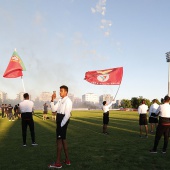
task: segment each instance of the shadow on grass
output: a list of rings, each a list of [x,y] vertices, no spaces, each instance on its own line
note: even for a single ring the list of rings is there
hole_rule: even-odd
[[[135,123],[135,119],[131,122],[125,118],[121,120],[121,118],[116,113],[111,119],[109,127],[110,135],[105,135],[101,133],[102,125],[102,116],[96,117],[97,113],[92,116],[90,111],[89,116],[87,111],[85,116],[81,113],[72,117],[68,127],[67,139],[69,148],[70,158],[73,164],[69,167],[63,166],[64,169],[74,170],[85,169],[89,170],[93,169],[98,170],[109,169],[107,170],[118,169],[166,169],[169,165],[169,161],[170,157],[169,154],[165,155],[158,154],[156,155],[150,155],[148,152],[153,143],[153,137],[149,137],[148,139],[140,139],[137,135],[138,124]],[[42,170],[48,169],[47,165],[55,160],[55,156],[56,148],[55,144],[56,140],[55,136],[56,124],[50,120],[44,121],[43,122],[42,115],[34,116],[35,126],[36,140],[39,145],[36,147],[32,147],[29,130],[28,131],[27,139],[28,147],[22,147],[21,124],[20,120],[13,122],[6,122],[3,126],[8,123],[14,123],[7,130],[5,135],[0,142],[0,154],[1,160],[0,169],[5,170],[11,169],[24,170]],[[2,129],[0,129],[1,135],[2,133]],[[64,160],[64,155],[61,156]]]

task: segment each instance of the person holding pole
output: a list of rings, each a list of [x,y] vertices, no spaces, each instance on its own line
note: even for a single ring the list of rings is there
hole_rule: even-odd
[[[68,155],[68,148],[66,140],[66,137],[67,127],[69,123],[69,119],[71,115],[72,106],[72,102],[68,96],[67,97],[68,91],[68,87],[64,85],[60,87],[60,97],[61,97],[58,102],[54,105],[54,102],[53,102],[56,97],[56,94],[54,94],[52,95],[51,104],[52,112],[57,112],[57,120],[56,122],[57,126],[56,130],[57,144],[57,155],[56,162],[53,164],[51,164],[47,167],[52,168],[62,168],[61,159],[61,154],[62,148],[64,148],[65,158],[65,159],[64,163],[67,165],[71,165]]]
[[[19,107],[21,111],[22,127],[22,132],[23,142],[23,146],[26,147],[26,140],[27,130],[27,126],[29,126],[31,134],[32,144],[32,146],[34,146],[38,145],[35,141],[34,123],[32,114],[33,110],[34,103],[33,102],[29,100],[29,95],[30,94],[26,93],[23,95],[24,99],[21,103],[20,101]]]
[[[141,104],[138,108],[139,118],[140,134],[140,137],[142,137],[142,126],[146,126],[145,127],[146,134],[145,137],[148,138],[148,127],[147,123],[148,125],[147,119],[147,115],[148,107],[145,103],[145,100],[143,99]]]
[[[114,100],[109,104],[108,105],[106,101],[103,101],[103,132],[104,134],[108,134],[107,130],[107,126],[109,122],[109,109],[111,106],[111,105],[115,103]]]

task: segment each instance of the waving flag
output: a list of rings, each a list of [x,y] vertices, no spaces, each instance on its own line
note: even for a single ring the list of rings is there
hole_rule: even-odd
[[[26,70],[23,62],[19,56],[16,51],[14,51],[12,56],[7,67],[5,72],[3,76],[5,78],[15,78],[23,76],[22,71],[25,71]]]
[[[84,79],[89,82],[93,84],[100,85],[120,85],[122,80],[123,72],[123,67],[117,67],[119,68],[114,68],[102,70],[90,71],[89,71],[85,73],[85,77]]]

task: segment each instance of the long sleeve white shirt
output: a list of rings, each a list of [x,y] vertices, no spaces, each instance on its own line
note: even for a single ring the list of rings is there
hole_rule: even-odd
[[[151,116],[151,113],[156,113],[157,110],[159,106],[157,103],[153,103],[150,107],[149,112],[149,116]]]
[[[169,103],[165,103],[161,105],[160,105],[157,110],[156,113],[157,115],[158,113],[160,117],[170,118],[170,107]]]
[[[57,103],[54,105],[54,102],[51,102],[51,106],[52,112],[57,112],[57,113],[65,115],[61,123],[61,127],[63,127],[70,117],[71,115],[72,106],[72,102],[68,96],[65,97],[60,99],[59,99]]]
[[[21,113],[30,112],[34,111],[33,110],[34,104],[32,101],[28,100],[23,100],[25,101],[20,102],[19,107],[21,111]]]
[[[141,114],[146,114],[148,110],[148,106],[144,104],[141,104],[138,108],[138,113]]]
[[[108,112],[110,107],[112,107],[110,106],[116,102],[112,101],[110,104],[106,105],[103,106],[103,111],[104,113]]]

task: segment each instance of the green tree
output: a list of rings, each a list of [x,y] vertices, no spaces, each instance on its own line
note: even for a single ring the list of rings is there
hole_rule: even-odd
[[[151,102],[149,99],[145,99],[145,104],[149,106],[147,107],[150,107],[152,103]]]
[[[139,105],[138,102],[138,98],[137,97],[133,97],[132,99],[131,97],[131,102],[132,108],[133,108],[137,109]]]
[[[121,102],[121,107],[126,108],[131,108],[132,107],[131,102],[131,101],[127,99],[123,99]]]
[[[149,106],[147,107],[150,107],[151,103],[149,99],[142,98],[143,97],[137,98],[138,97],[134,97],[131,99],[131,103],[132,107],[133,108],[137,109],[139,106],[140,105],[141,105],[143,99],[145,100],[145,104]]]

